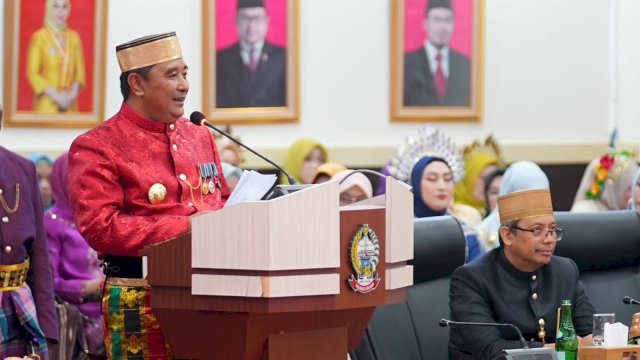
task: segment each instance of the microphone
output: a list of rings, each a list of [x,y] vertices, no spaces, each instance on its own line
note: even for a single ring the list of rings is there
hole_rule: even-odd
[[[626,296],[623,298],[623,302],[626,304],[633,304],[640,305],[640,301],[634,299],[628,296]]]
[[[521,332],[518,327],[513,324],[507,323],[494,323],[472,322],[462,322],[454,321],[446,319],[439,320],[439,324],[441,327],[454,326],[485,326],[506,327],[513,328],[519,337],[519,340],[523,349],[528,349],[529,347]]]
[[[206,118],[204,114],[198,111],[193,111],[190,116],[190,121],[194,124],[200,126],[204,125],[214,130],[232,141],[242,147],[248,150],[252,153],[273,166],[283,173],[287,178],[291,185],[298,185],[297,181],[279,165],[269,159],[255,151],[253,149],[237,140],[233,137],[225,132],[219,129],[206,120]]]

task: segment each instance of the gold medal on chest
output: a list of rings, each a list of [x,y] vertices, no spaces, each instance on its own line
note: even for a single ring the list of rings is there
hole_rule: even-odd
[[[159,183],[155,183],[149,188],[148,195],[149,201],[153,204],[158,204],[162,202],[165,198],[167,193],[167,189],[166,188],[163,184]]]

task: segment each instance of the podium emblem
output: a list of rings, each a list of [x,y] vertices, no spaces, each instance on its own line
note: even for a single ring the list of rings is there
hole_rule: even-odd
[[[380,249],[378,238],[374,231],[370,228],[368,224],[362,224],[352,240],[350,247],[350,259],[355,273],[347,280],[354,292],[364,293],[368,293],[376,289],[381,280],[376,270],[379,261]]]

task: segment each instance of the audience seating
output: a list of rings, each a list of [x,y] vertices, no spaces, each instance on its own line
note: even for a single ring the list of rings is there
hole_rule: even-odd
[[[359,347],[350,353],[352,360],[411,359],[448,359],[448,328],[439,327],[438,319],[449,318],[448,297],[450,276],[455,269],[463,264],[465,256],[465,242],[463,233],[458,222],[450,216],[415,219],[414,226],[414,284],[408,291],[408,297],[405,302],[378,308],[369,324]],[[556,254],[572,258],[578,265],[586,290],[597,312],[614,312],[617,320],[629,325],[633,313],[640,312],[640,306],[622,304],[622,298],[626,295],[640,300],[640,218],[635,211],[618,211],[603,213],[582,213],[556,212],[558,226],[565,230],[564,238],[557,245]]]

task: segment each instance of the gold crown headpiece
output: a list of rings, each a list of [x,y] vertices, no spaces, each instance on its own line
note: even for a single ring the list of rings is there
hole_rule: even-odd
[[[405,139],[398,147],[395,154],[390,161],[389,171],[390,175],[399,180],[404,182],[408,182],[413,168],[418,161],[425,156],[432,156],[444,159],[448,164],[452,171],[455,184],[464,177],[464,160],[450,138],[440,131],[438,128],[428,126],[408,135]]]
[[[479,140],[474,140],[472,144],[464,148],[463,153],[464,160],[467,161],[471,158],[478,153],[486,153],[493,157],[497,159],[500,166],[504,166],[505,162],[502,156],[502,151],[500,146],[493,137],[493,135],[488,135],[482,144]]]

